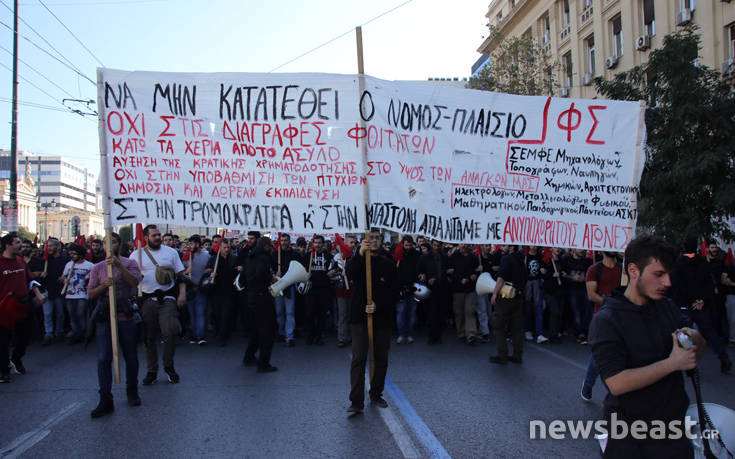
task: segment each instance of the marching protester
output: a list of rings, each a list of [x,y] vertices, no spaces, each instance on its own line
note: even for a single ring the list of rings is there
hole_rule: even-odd
[[[548,341],[548,338],[543,335],[543,311],[544,307],[543,288],[543,277],[540,271],[542,259],[542,255],[537,246],[527,246],[524,258],[524,262],[526,266],[528,277],[524,293],[525,340],[532,341],[535,333],[537,343],[542,344]]]
[[[38,298],[40,294],[36,288],[34,292],[29,292],[29,283],[33,277],[26,263],[20,255],[21,242],[16,233],[8,233],[0,239],[0,249],[3,253],[0,257],[0,301],[0,363],[0,383],[11,383],[10,371],[11,367],[18,374],[27,374],[22,361],[31,338],[31,321],[27,311],[33,308],[32,294]],[[11,339],[13,346],[12,356],[8,355]]]
[[[453,309],[457,339],[471,345],[476,341],[477,329],[475,298],[475,282],[477,278],[476,269],[479,263],[476,255],[471,254],[469,244],[459,244],[458,249],[449,258],[449,268],[447,272],[454,277],[451,285],[453,292]]]
[[[332,256],[326,249],[323,236],[315,235],[312,241],[312,250],[308,257],[310,290],[306,296],[306,315],[308,335],[306,344],[314,344],[323,345],[325,340],[323,336],[326,313],[332,304],[332,289],[330,279],[335,274],[335,270],[329,270]]]
[[[678,306],[664,296],[671,285],[669,273],[674,266],[676,251],[659,236],[641,235],[632,240],[625,251],[625,270],[629,277],[629,282],[624,292],[615,292],[612,296],[604,298],[602,307],[592,320],[590,331],[590,341],[594,360],[609,392],[604,400],[604,415],[609,427],[612,415],[629,426],[639,420],[647,423],[656,420],[667,426],[674,420],[683,427],[689,401],[684,385],[683,370],[693,369],[706,344],[698,331],[686,327],[689,321],[681,314]],[[604,457],[608,458],[656,457],[693,457],[692,446],[686,435],[673,436],[667,435],[660,439],[636,439],[634,435],[608,436]],[[684,349],[678,342],[676,335],[680,330],[690,336],[695,346],[691,349]]]
[[[490,328],[489,313],[491,312],[489,295],[475,295],[475,309],[478,321],[478,325],[479,341],[483,343],[488,343],[490,339]],[[492,258],[491,246],[488,244],[483,244],[479,246],[478,261],[479,264],[476,269],[478,276],[484,272],[489,273],[493,278],[494,274],[494,266]]]
[[[210,289],[210,305],[213,309],[213,316],[215,321],[217,333],[221,346],[227,346],[233,330],[236,314],[233,282],[237,274],[236,265],[236,256],[231,253],[231,244],[229,239],[220,238],[216,256],[211,257],[203,274],[213,279],[213,283]],[[217,272],[213,271],[217,263]]]
[[[106,255],[103,248],[103,244],[102,240],[98,239],[93,239],[91,245],[91,261],[94,265],[106,259]]]
[[[428,340],[429,344],[440,344],[442,341],[442,336],[446,306],[448,303],[448,285],[446,275],[446,271],[449,266],[449,257],[443,252],[441,241],[433,240],[431,246],[431,252],[422,255],[417,264],[418,279],[420,283],[427,285],[431,291],[428,304]]]
[[[523,296],[527,275],[522,253],[518,252],[516,247],[505,245],[502,249],[505,254],[501,260],[500,269],[495,288],[490,302],[494,306],[493,319],[493,332],[496,338],[497,354],[490,357],[490,363],[505,364],[509,361],[518,364],[522,363],[523,342]],[[509,331],[513,348],[513,354],[508,356],[507,331]]]
[[[577,342],[581,344],[587,344],[587,331],[591,316],[592,308],[587,297],[586,291],[585,276],[588,269],[592,262],[589,258],[584,257],[584,251],[579,249],[571,249],[571,253],[562,259],[561,267],[562,277],[564,281],[567,294],[567,299],[573,315],[574,323],[577,335]]]
[[[617,262],[617,255],[613,252],[603,252],[603,260],[594,264],[587,270],[586,277],[586,287],[589,300],[594,303],[594,309],[593,314],[596,314],[602,306],[603,297],[611,294],[615,288],[620,287],[621,283],[622,268]],[[581,396],[583,400],[590,401],[593,387],[599,375],[599,370],[594,360],[593,356],[590,356],[586,374],[582,385]]]
[[[261,237],[257,240],[255,248],[249,251],[244,271],[247,285],[248,306],[252,311],[252,315],[254,319],[253,328],[243,360],[246,366],[257,365],[257,373],[265,373],[277,371],[277,367],[271,365],[270,360],[275,337],[276,319],[274,299],[268,289],[274,280],[271,268],[273,247],[271,241],[268,237]],[[258,351],[258,358],[254,357]]]
[[[185,269],[176,251],[170,247],[162,246],[161,233],[155,225],[148,225],[143,230],[146,241],[146,246],[133,252],[130,257],[133,260],[138,260],[138,251],[142,249],[140,270],[143,276],[141,284],[142,296],[141,314],[144,322],[144,340],[147,364],[147,373],[142,385],[151,385],[157,381],[158,363],[157,341],[159,331],[163,342],[163,356],[164,371],[168,376],[169,383],[179,383],[180,377],[174,369],[175,340],[182,330],[179,321],[179,310],[186,305],[186,285],[182,282],[177,282],[177,276],[182,275]]]
[[[89,276],[88,294],[90,299],[99,299],[91,319],[98,349],[98,377],[100,400],[97,407],[90,413],[92,418],[99,418],[114,411],[114,404],[112,392],[112,340],[110,326],[110,305],[109,288],[114,285],[118,339],[125,362],[127,402],[131,406],[140,406],[141,402],[138,392],[138,373],[139,365],[137,351],[139,314],[133,310],[131,302],[136,294],[136,288],[141,278],[141,272],[136,262],[132,259],[120,257],[119,250],[121,243],[120,235],[110,232],[112,253],[107,259],[94,265]],[[108,278],[108,266],[112,266],[113,276]]]
[[[185,272],[191,280],[190,290],[187,295],[187,307],[189,314],[192,335],[189,342],[192,344],[197,344],[201,346],[207,344],[206,337],[207,297],[199,291],[199,287],[202,277],[210,259],[210,254],[202,245],[201,236],[194,235],[189,238],[189,245],[190,251],[189,260],[185,261],[186,270]]]
[[[162,242],[165,246],[176,249],[175,243],[174,242],[174,238],[172,234],[167,233],[162,236]]]
[[[349,398],[351,404],[346,411],[359,414],[364,408],[365,386],[365,369],[368,356],[369,346],[367,313],[373,315],[373,336],[374,370],[370,384],[369,394],[371,402],[374,406],[384,408],[389,406],[382,396],[388,364],[388,358],[394,314],[394,306],[398,298],[398,286],[395,266],[388,258],[381,256],[380,243],[382,239],[379,231],[372,230],[368,238],[363,240],[357,253],[348,261],[347,268],[348,277],[354,281],[354,291],[352,299],[350,320],[352,340],[352,358],[350,374],[351,388]],[[369,255],[371,264],[372,302],[368,302],[366,260]]]
[[[715,288],[709,264],[704,257],[696,253],[697,241],[696,237],[687,237],[684,242],[684,253],[677,258],[671,274],[672,291],[671,298],[696,325],[720,361],[722,373],[728,373],[732,367],[732,363],[722,342],[712,322],[712,311],[715,299]]]
[[[63,271],[69,259],[66,255],[62,254],[62,246],[58,239],[50,238],[46,243],[46,247],[44,252],[44,270],[40,275],[41,283],[48,293],[48,298],[43,306],[45,335],[43,341],[43,345],[47,345],[51,343],[56,335],[57,339],[64,335],[64,301],[61,292],[64,280]]]
[[[284,340],[290,348],[295,346],[294,332],[295,328],[295,312],[296,290],[295,285],[292,285],[283,290],[282,295],[275,298],[275,304],[278,328],[278,336]],[[273,269],[277,277],[282,277],[287,271],[291,261],[297,261],[303,264],[301,257],[291,246],[290,234],[284,233],[279,236],[279,250],[274,250]]]
[[[420,255],[414,246],[412,236],[406,234],[399,243],[394,256],[396,261],[400,296],[396,308],[396,318],[398,333],[397,344],[406,343],[410,344],[414,341],[413,334],[416,318],[416,300],[414,297],[414,284],[418,279],[418,275],[417,268]]]
[[[544,303],[548,312],[548,337],[551,343],[561,343],[561,333],[563,325],[563,318],[565,299],[565,291],[561,279],[561,274],[559,270],[561,262],[561,249],[557,247],[549,249],[548,254],[542,260],[540,271],[543,277]]]
[[[349,323],[349,309],[352,296],[354,290],[346,273],[346,263],[354,252],[351,246],[347,244],[346,245],[338,234],[335,246],[336,252],[333,257],[330,271],[334,271],[334,281],[335,298],[337,305],[337,346],[342,348],[351,342],[351,337]]]
[[[71,260],[66,265],[63,272],[64,282],[63,292],[70,321],[71,331],[70,344],[82,343],[87,321],[88,311],[88,294],[87,285],[89,281],[91,271],[94,265],[85,259],[86,249],[79,245],[74,244],[69,248],[69,253]]]

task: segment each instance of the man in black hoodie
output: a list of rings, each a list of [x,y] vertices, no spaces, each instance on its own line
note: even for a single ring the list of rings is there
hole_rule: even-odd
[[[413,238],[409,235],[405,235],[400,243],[400,247],[396,251],[394,257],[397,264],[398,277],[400,286],[400,298],[397,305],[396,320],[399,335],[396,342],[398,344],[405,342],[410,344],[414,341],[413,336],[413,330],[415,322],[416,310],[416,301],[414,297],[414,284],[417,280],[417,266],[419,255],[413,244]]]
[[[260,237],[256,243],[256,247],[249,251],[244,271],[247,287],[247,304],[253,311],[254,322],[248,346],[243,360],[244,364],[248,366],[257,364],[257,372],[262,373],[277,371],[277,367],[270,365],[270,358],[275,338],[276,322],[275,306],[274,299],[268,290],[274,279],[271,269],[273,248],[269,237]],[[260,351],[258,359],[255,358],[255,352]]]
[[[604,453],[605,458],[692,457],[692,448],[688,438],[679,431],[680,438],[675,439],[675,432],[671,428],[673,421],[683,428],[685,415],[689,402],[685,389],[682,371],[696,368],[696,359],[706,345],[699,332],[685,327],[688,320],[671,300],[664,296],[671,285],[669,273],[674,264],[676,253],[664,240],[656,236],[642,235],[630,242],[625,252],[625,268],[630,280],[625,290],[614,290],[612,296],[605,297],[600,311],[594,316],[590,328],[590,344],[602,378],[609,391],[604,401],[605,417],[609,432],[613,415],[629,427],[636,421],[644,421],[648,427],[667,426],[665,439],[655,439],[653,432],[643,440],[630,434],[621,439],[610,434]],[[679,330],[690,336],[695,346],[688,350],[679,345],[676,335]]]
[[[420,256],[417,266],[418,278],[419,282],[427,285],[431,290],[431,294],[428,302],[428,344],[437,344],[442,342],[442,335],[446,306],[449,302],[448,295],[447,269],[449,269],[449,257],[444,253],[441,241],[435,240],[432,243],[432,252]]]
[[[382,239],[379,231],[373,230],[370,234],[370,239],[363,240],[358,253],[349,259],[347,266],[348,277],[354,282],[354,291],[350,311],[350,319],[352,340],[352,349],[350,406],[347,411],[353,413],[360,413],[364,407],[365,371],[369,345],[367,323],[367,314],[373,314],[374,358],[374,372],[369,391],[371,402],[375,406],[383,408],[388,406],[382,395],[388,363],[388,355],[394,315],[394,306],[398,298],[398,286],[395,266],[389,258],[381,255],[380,243]],[[365,256],[371,256],[372,303],[367,303],[366,272]]]
[[[323,335],[324,325],[327,310],[331,307],[332,303],[333,288],[329,279],[334,276],[335,270],[328,270],[331,264],[332,256],[325,248],[324,237],[316,234],[312,242],[313,246],[312,254],[306,258],[310,261],[309,278],[312,286],[306,297],[306,314],[308,334],[307,344],[324,345]]]
[[[721,362],[721,372],[726,374],[730,371],[732,364],[725,348],[713,325],[712,316],[712,311],[715,306],[715,287],[710,265],[706,259],[700,255],[696,254],[697,244],[697,237],[687,237],[684,243],[684,253],[676,260],[676,264],[672,273],[672,299],[690,318],[697,326]]]

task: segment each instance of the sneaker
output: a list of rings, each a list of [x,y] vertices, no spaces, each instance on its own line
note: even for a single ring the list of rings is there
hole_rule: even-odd
[[[156,383],[157,381],[157,373],[152,372],[148,372],[142,382],[143,385],[151,385]]]
[[[364,405],[355,403],[352,403],[347,409],[346,411],[350,413],[360,413],[364,410]]]
[[[197,343],[199,346],[203,346],[207,345],[207,341],[204,339],[199,339]]]
[[[587,402],[591,401],[592,397],[592,387],[590,386],[585,382],[583,382],[583,383],[580,394],[582,399],[586,402]]]
[[[114,407],[113,398],[111,394],[105,396],[101,396],[99,402],[97,406],[90,414],[92,418],[98,418],[108,414],[114,412]]]
[[[387,408],[388,407],[388,403],[381,397],[374,397],[372,398],[371,399],[371,404],[377,407],[383,408]]]
[[[410,344],[414,342],[414,338],[412,336],[408,336],[406,339],[406,341],[409,345]]]
[[[11,358],[10,360],[10,364],[13,371],[17,374],[24,375],[26,374],[26,370],[20,358]]]
[[[10,383],[11,381],[10,373],[9,371],[5,371],[5,372],[0,373],[0,383]]]
[[[256,371],[258,373],[265,373],[274,372],[278,370],[278,368],[272,365],[267,365],[269,366],[261,367],[259,366]]]
[[[479,342],[484,343],[489,343],[490,340],[489,335],[481,335],[478,339]]]
[[[500,355],[496,355],[494,356],[490,356],[489,360],[491,364],[492,363],[497,364],[506,365],[508,360],[506,357],[498,356]]]
[[[173,384],[177,384],[180,380],[180,376],[176,373],[175,369],[173,367],[171,368],[164,368],[164,371],[167,373],[169,382]]]
[[[526,331],[525,334],[525,339],[528,341],[533,341],[533,336],[532,332],[528,331]]]
[[[732,365],[731,361],[730,360],[726,360],[721,362],[721,373],[726,374],[728,374],[730,372]]]
[[[537,344],[541,344],[545,343],[549,341],[550,340],[543,335],[538,335],[537,339],[536,340]]]
[[[396,341],[396,344],[400,344],[404,343],[405,339],[403,336],[399,336]]]

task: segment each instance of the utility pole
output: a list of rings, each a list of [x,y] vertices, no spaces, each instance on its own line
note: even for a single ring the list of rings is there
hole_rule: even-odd
[[[10,206],[17,208],[17,116],[18,108],[17,104],[18,96],[18,10],[18,0],[14,0],[14,24],[13,47],[13,72],[12,105],[11,140],[10,191]],[[14,225],[17,225],[17,210],[10,215],[15,219]]]

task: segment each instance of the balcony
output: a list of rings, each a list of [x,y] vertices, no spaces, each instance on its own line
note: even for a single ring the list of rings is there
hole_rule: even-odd
[[[593,12],[593,8],[594,7],[590,6],[584,10],[580,15],[580,28],[581,28],[592,22]]]
[[[571,28],[570,24],[561,29],[560,36],[560,42],[562,43],[570,38]]]

